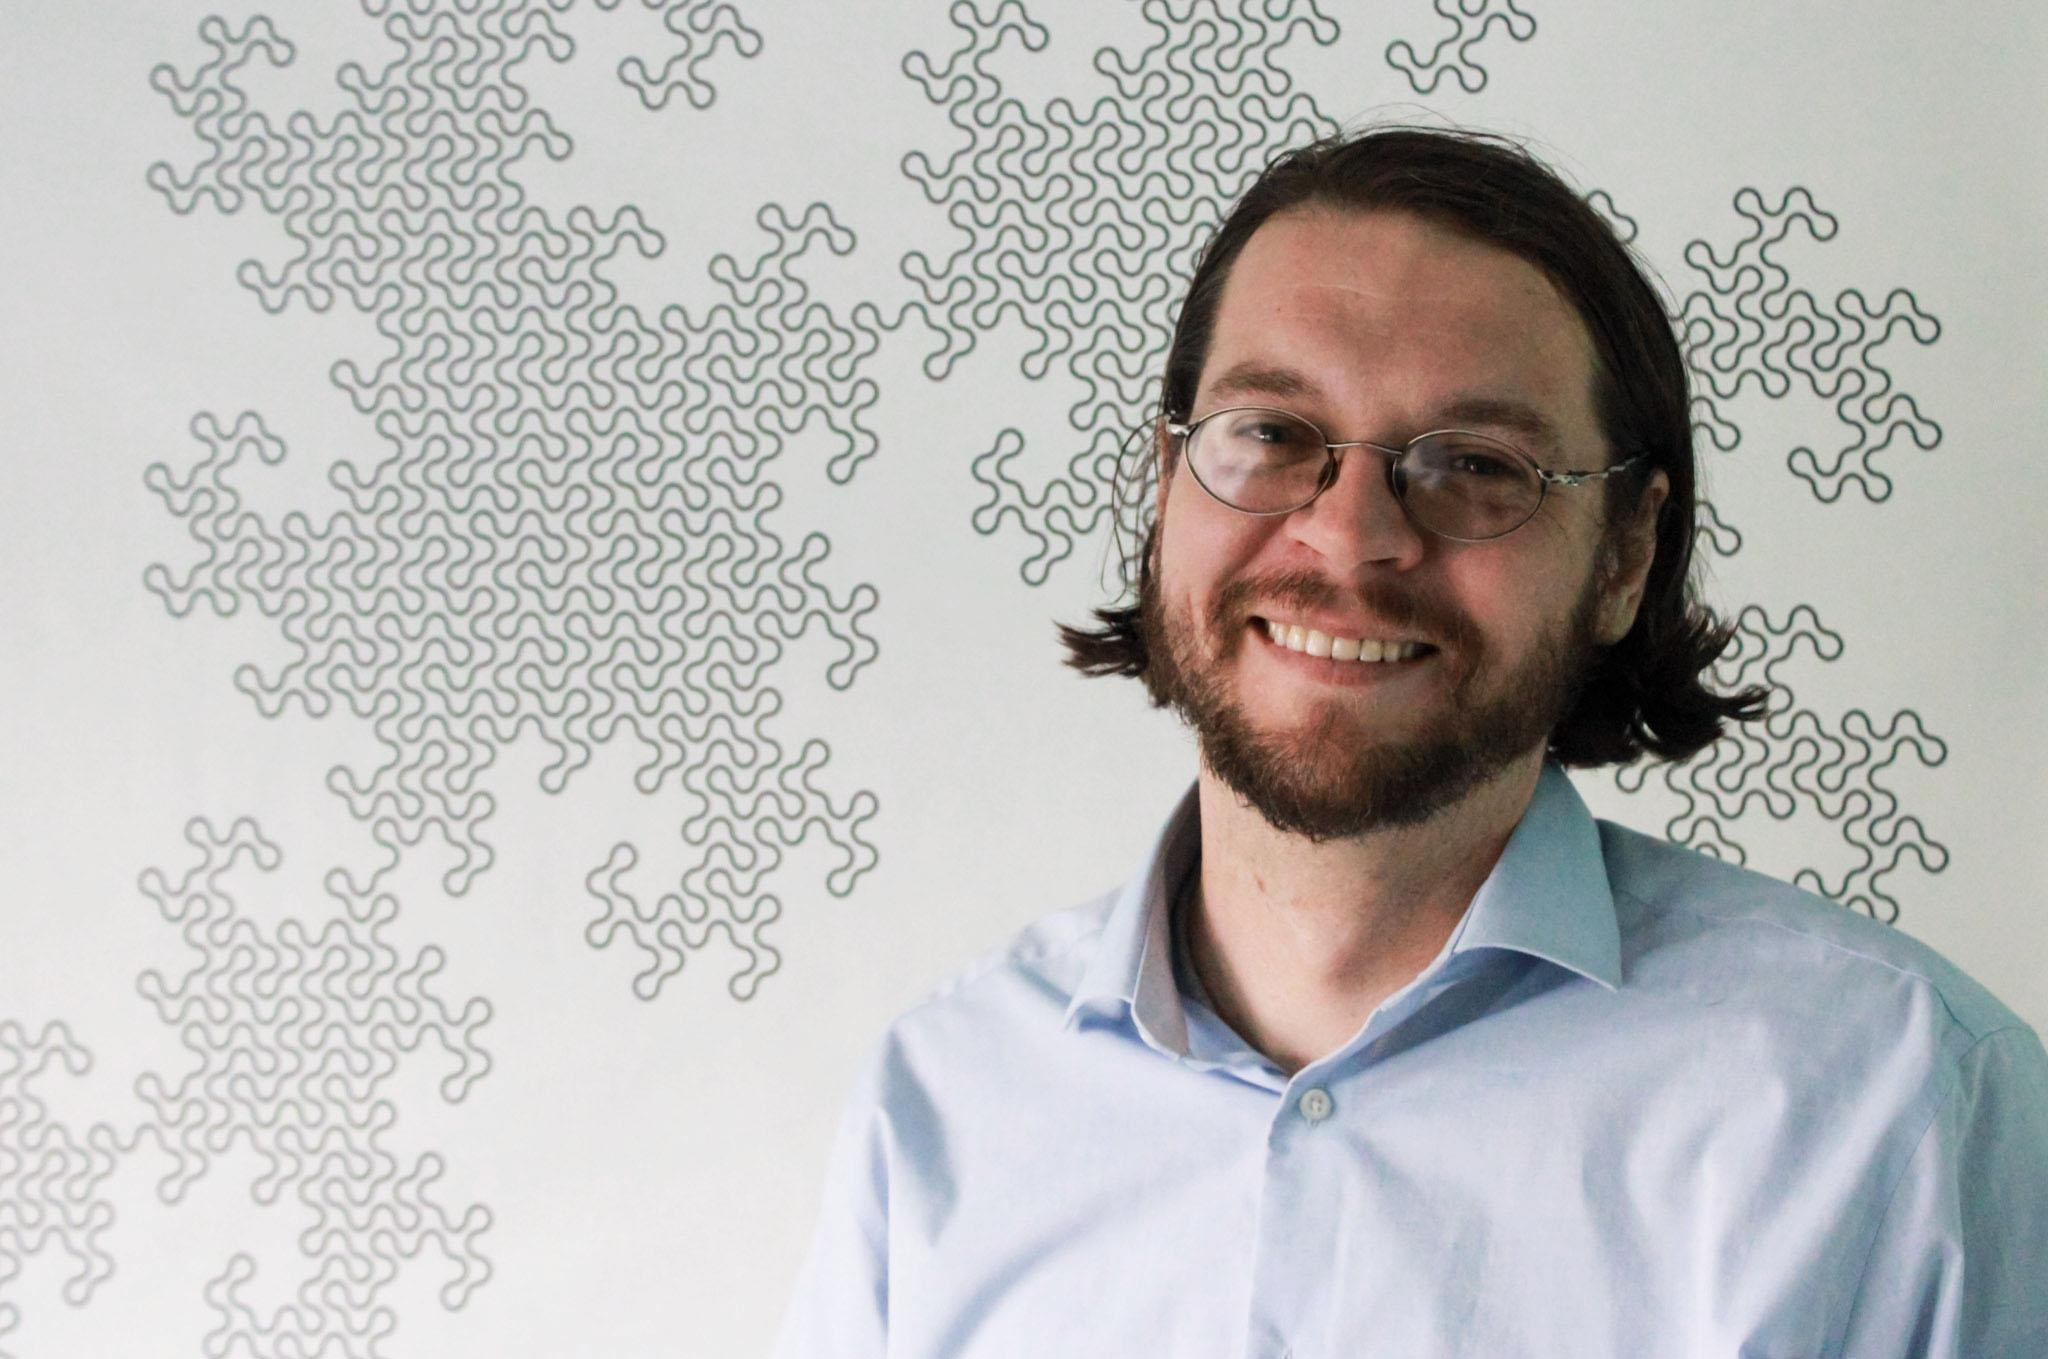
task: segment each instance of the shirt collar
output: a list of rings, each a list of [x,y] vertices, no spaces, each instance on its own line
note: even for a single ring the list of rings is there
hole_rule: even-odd
[[[1494,947],[1543,958],[1612,990],[1622,981],[1620,933],[1597,824],[1563,768],[1546,762],[1531,802],[1494,869],[1478,890],[1451,948],[1454,954]]]
[[[1621,983],[1620,937],[1597,825],[1567,775],[1555,763],[1546,763],[1527,811],[1452,935],[1446,954],[1453,957],[1483,949],[1507,950],[1544,959],[1612,990]],[[1200,828],[1197,786],[1191,784],[1167,818],[1136,873],[1119,892],[1063,1018],[1069,1028],[1084,1011],[1112,1015],[1127,1011],[1145,1042],[1170,1054],[1186,1053],[1187,1023],[1173,975],[1168,915],[1171,899],[1199,858]]]
[[[1174,977],[1169,929],[1171,901],[1199,860],[1200,836],[1198,785],[1192,782],[1167,818],[1136,873],[1118,894],[1062,1021],[1071,1028],[1083,1011],[1115,1015],[1127,1010],[1145,1042],[1172,1055],[1183,1055],[1187,1047],[1186,1019]]]

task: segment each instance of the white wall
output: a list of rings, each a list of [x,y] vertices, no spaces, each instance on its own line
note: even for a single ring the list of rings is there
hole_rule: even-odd
[[[0,1353],[246,1353],[740,1355],[764,1349],[810,1229],[826,1141],[856,1060],[897,1008],[1023,923],[1120,880],[1193,767],[1187,738],[1128,684],[1075,679],[1051,634],[1115,592],[1104,497],[1092,471],[1144,404],[1191,244],[1272,149],[1370,114],[1452,119],[1520,134],[1627,221],[1687,320],[1702,384],[1712,598],[1747,621],[1742,679],[1769,673],[1786,691],[1770,729],[1678,770],[1580,780],[1599,812],[1804,879],[1943,950],[2039,1027],[2048,1023],[2041,824],[2044,325],[2040,7],[1648,5],[1626,0],[1360,5],[1331,0],[744,5],[268,4],[264,11],[127,3],[11,7],[0,44],[0,749]]]

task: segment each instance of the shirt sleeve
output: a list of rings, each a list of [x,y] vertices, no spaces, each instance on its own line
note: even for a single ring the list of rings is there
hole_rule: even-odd
[[[843,1112],[829,1156],[821,1206],[807,1257],[800,1268],[772,1354],[775,1359],[884,1359],[887,1347],[888,1245],[887,1219],[888,1189],[885,1117],[880,1099],[886,1040],[856,1084]]]
[[[1979,1039],[1959,1060],[1958,1080],[1918,1143],[1882,1219],[1838,1355],[1906,1359],[2025,1359],[2048,1355],[2048,1054],[2034,1031],[2023,1026],[1997,1030]]]

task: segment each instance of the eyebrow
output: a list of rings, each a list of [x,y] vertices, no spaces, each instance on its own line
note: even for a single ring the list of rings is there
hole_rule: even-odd
[[[1527,403],[1511,399],[1480,396],[1468,396],[1455,399],[1440,409],[1435,419],[1448,423],[1445,427],[1477,426],[1507,430],[1548,451],[1556,451],[1561,445],[1561,437],[1554,423],[1537,408]]]
[[[1561,447],[1562,439],[1555,423],[1533,404],[1510,398],[1474,394],[1458,396],[1433,409],[1429,419],[1431,428],[1466,428],[1493,429],[1511,432],[1526,442],[1552,452]],[[1299,399],[1320,400],[1323,390],[1305,374],[1291,368],[1248,361],[1232,367],[1210,384],[1209,395],[1217,401],[1251,398]]]
[[[1293,369],[1256,363],[1242,363],[1233,367],[1216,379],[1210,389],[1213,399],[1226,399],[1256,396],[1270,396],[1290,399],[1320,397],[1321,389],[1304,375]]]

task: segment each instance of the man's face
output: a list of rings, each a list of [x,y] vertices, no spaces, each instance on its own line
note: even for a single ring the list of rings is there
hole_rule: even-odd
[[[1284,516],[1250,517],[1214,501],[1178,460],[1161,480],[1156,588],[1141,606],[1153,666],[1147,682],[1196,728],[1207,766],[1278,828],[1322,839],[1424,820],[1518,761],[1538,758],[1597,646],[1617,640],[1631,625],[1650,554],[1608,570],[1599,484],[1550,492],[1536,518],[1502,539],[1464,544],[1432,536],[1407,519],[1386,478],[1387,454],[1346,449],[1336,481],[1312,504]],[[1539,270],[1516,256],[1404,213],[1309,209],[1280,214],[1256,230],[1229,271],[1191,417],[1238,404],[1280,407],[1309,418],[1334,439],[1400,445],[1430,429],[1464,428],[1506,439],[1549,468],[1595,469],[1611,461],[1592,406],[1593,347],[1576,312]],[[1310,657],[1273,641],[1268,627],[1290,624],[1351,640],[1423,644],[1414,658],[1379,662]],[[1658,472],[1635,530],[1644,549],[1666,481]]]

